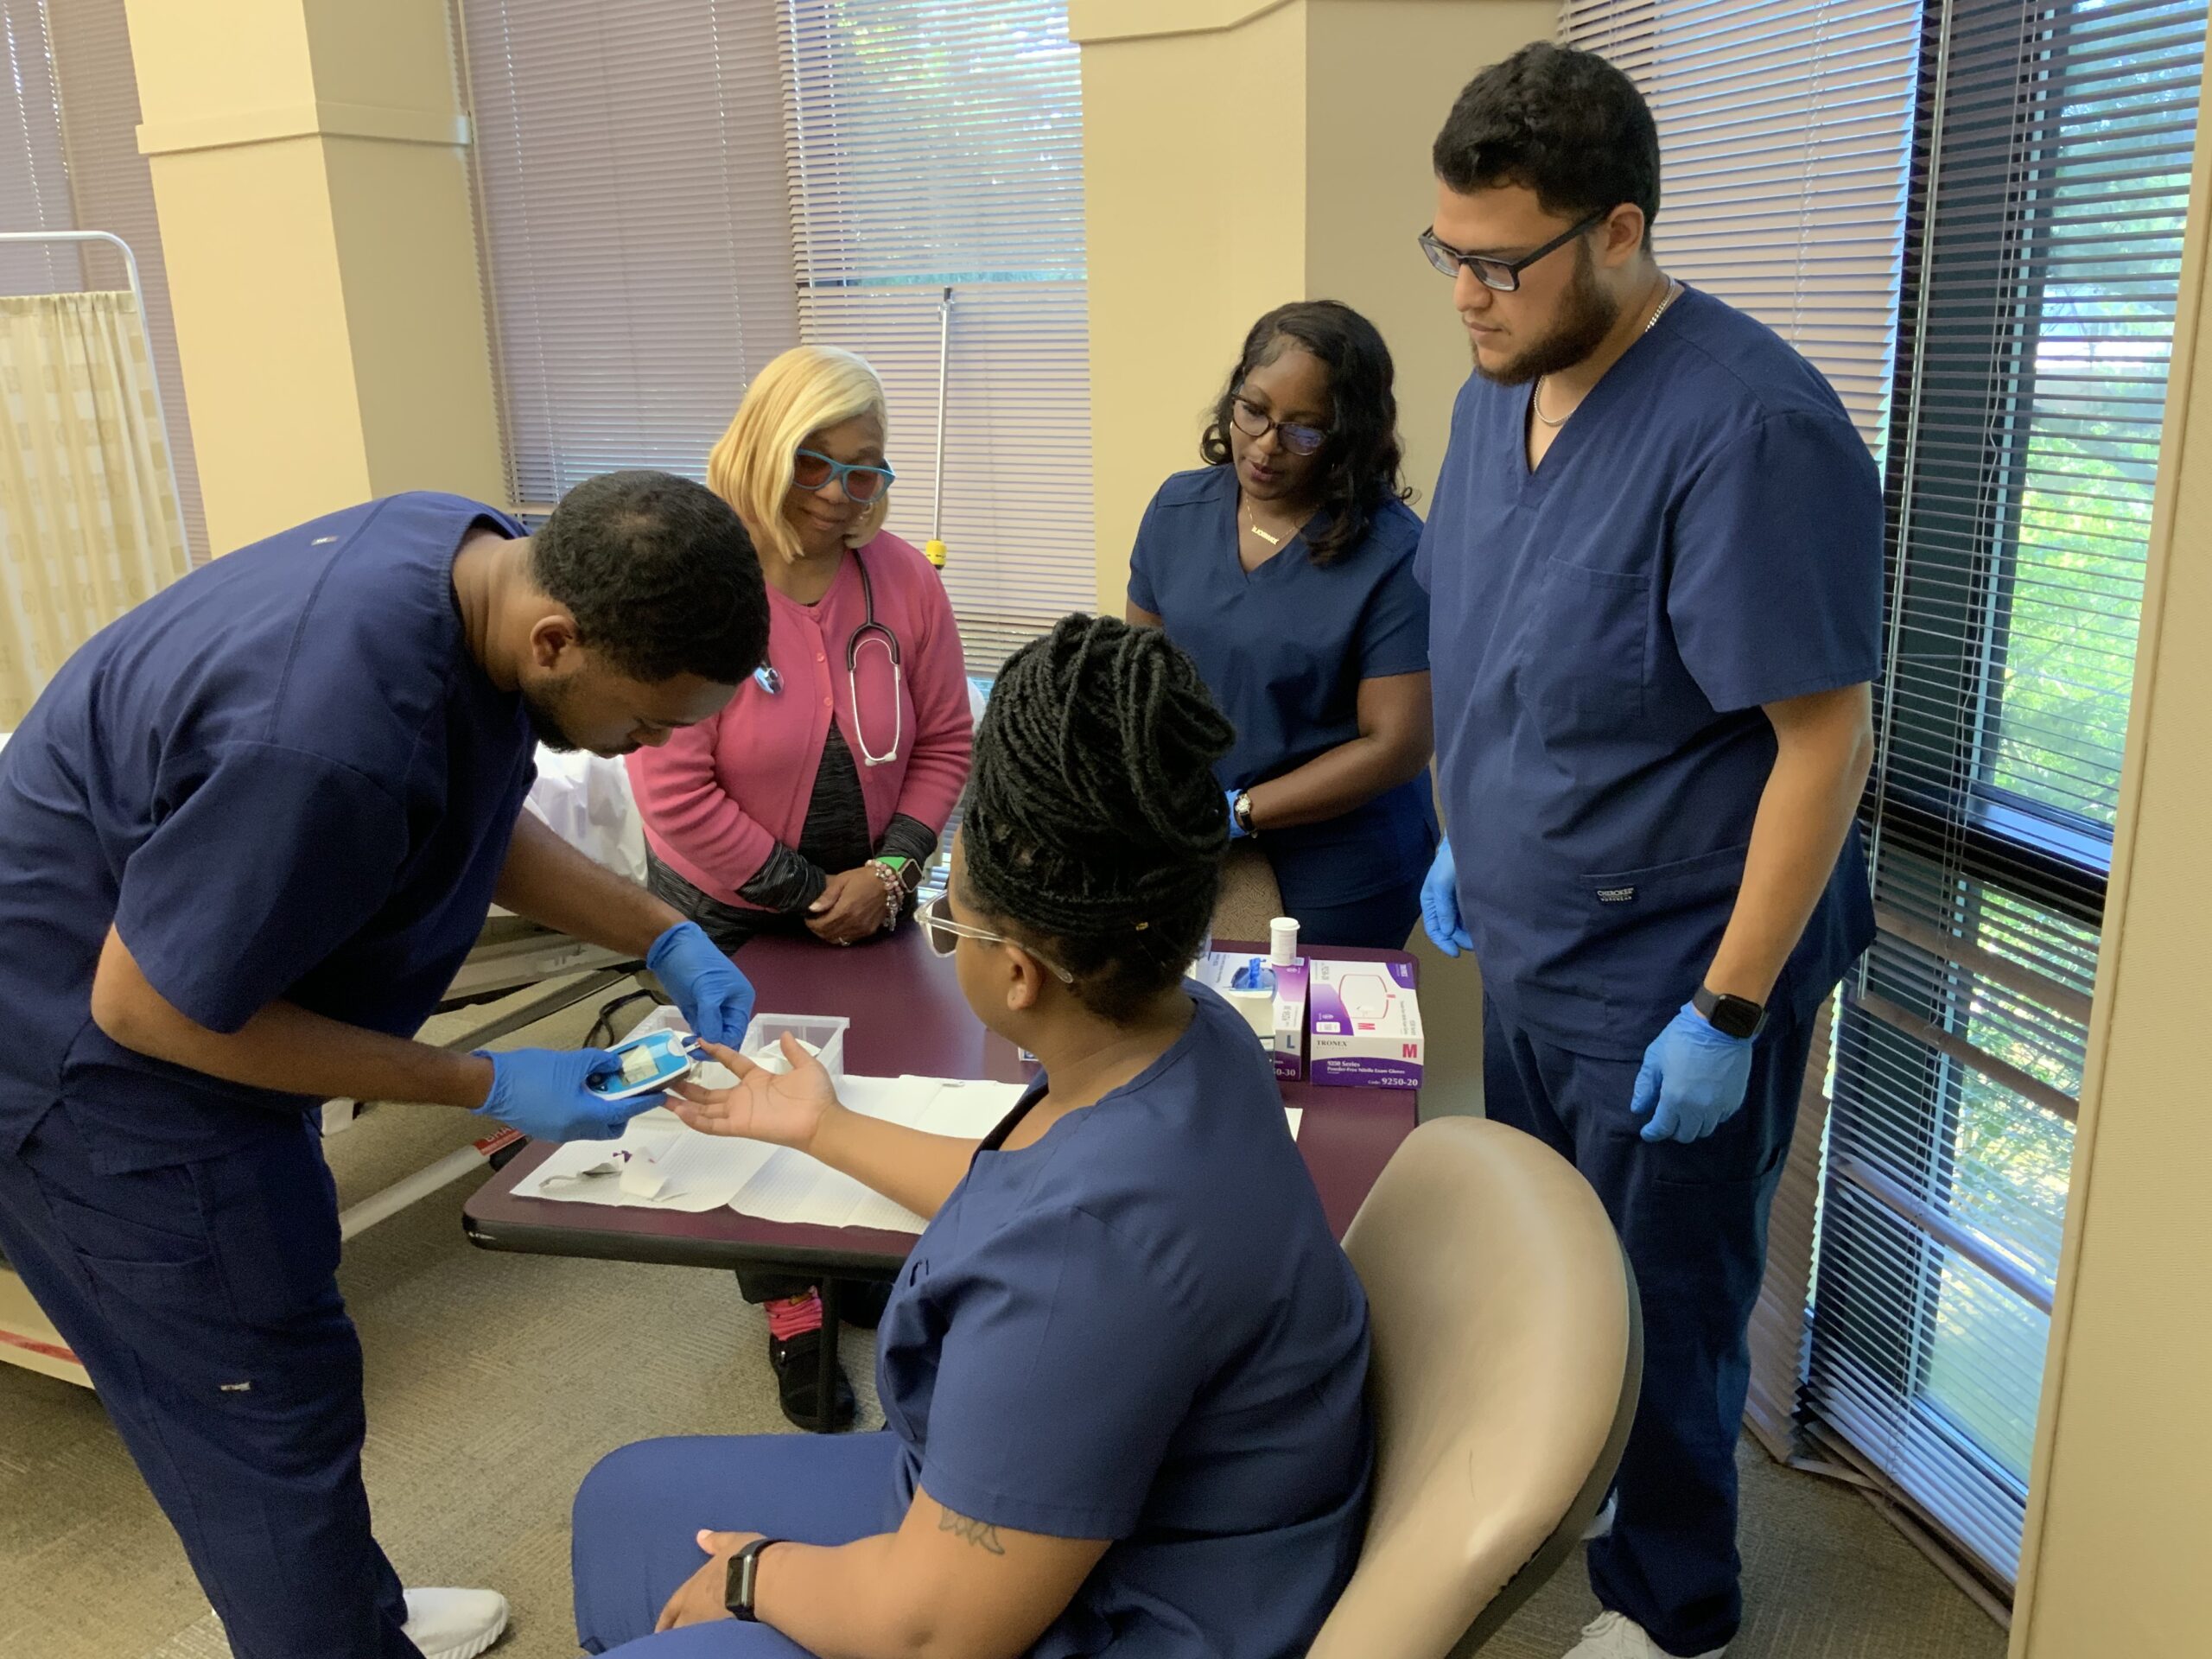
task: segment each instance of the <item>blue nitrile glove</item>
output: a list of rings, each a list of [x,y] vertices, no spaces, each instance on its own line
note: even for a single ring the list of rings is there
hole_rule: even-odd
[[[1643,1141],[1688,1143],[1707,1137],[1742,1107],[1753,1053],[1753,1039],[1729,1036],[1713,1027],[1692,1004],[1686,1004],[1647,1048],[1633,1090],[1629,1109],[1637,1117],[1650,1116],[1640,1132]]]
[[[1224,791],[1225,799],[1229,807],[1229,835],[1232,841],[1244,836],[1249,833],[1239,823],[1235,810],[1235,802],[1240,791],[1234,788]]]
[[[1423,880],[1421,895],[1421,912],[1425,931],[1437,948],[1448,957],[1455,957],[1471,948],[1471,939],[1463,923],[1456,883],[1456,865],[1448,837],[1440,840],[1428,874]]]
[[[754,1009],[755,993],[749,981],[709,939],[696,924],[687,920],[670,928],[655,941],[646,957],[646,966],[674,999],[694,1033],[707,1041],[734,1048],[740,1046]]]
[[[622,1059],[606,1050],[520,1049],[499,1052],[476,1052],[492,1062],[494,1075],[488,1098],[474,1112],[496,1119],[535,1139],[554,1141],[616,1139],[632,1117],[662,1103],[663,1095],[647,1094],[614,1102],[595,1095],[586,1086],[591,1080],[620,1073]]]

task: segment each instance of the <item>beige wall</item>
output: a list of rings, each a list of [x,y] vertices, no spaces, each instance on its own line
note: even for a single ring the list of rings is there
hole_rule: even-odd
[[[141,149],[149,156],[213,549],[219,552],[341,505],[404,488],[444,488],[499,501],[505,493],[468,188],[465,136],[445,0],[130,0],[128,10],[142,105]]]
[[[2212,1152],[2203,1028],[2212,1001],[2212,914],[2204,874],[2212,785],[2204,760],[2212,719],[2212,329],[2205,326],[2212,285],[2212,147],[2198,146],[2118,830],[2105,926],[2012,1650],[2016,1659],[2088,1659],[2106,1655],[2190,1659],[2212,1649],[2204,1600],[2205,1563],[2212,1557],[2212,1460],[2202,1422],[2212,1350],[2206,1287],[2212,1282],[2212,1210],[2205,1197]]]
[[[1458,93],[1477,72],[1533,40],[1551,38],[1559,16],[1554,0],[1316,0],[1306,7],[1309,60],[1326,67],[1308,90],[1306,296],[1343,300],[1376,321],[1393,351],[1409,479],[1421,493],[1415,509],[1425,512],[1446,442],[1452,401],[1471,368],[1467,337],[1451,305],[1452,283],[1428,266],[1414,239],[1433,218],[1435,182],[1428,158],[1433,141]]]
[[[1480,68],[1554,28],[1554,0],[1070,0],[1071,33],[1083,46],[1095,491],[1100,606],[1120,613],[1128,551],[1143,505],[1169,472],[1196,465],[1198,433],[1248,327],[1264,310],[1294,298],[1340,298],[1375,320],[1395,353],[1411,480],[1427,497],[1442,453],[1452,394],[1468,371],[1467,347],[1451,311],[1448,283],[1427,267],[1414,245],[1433,203],[1428,147],[1459,90]]]

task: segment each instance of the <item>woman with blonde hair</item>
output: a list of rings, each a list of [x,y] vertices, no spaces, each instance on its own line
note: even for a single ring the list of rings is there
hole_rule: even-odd
[[[963,660],[950,607],[937,574],[914,546],[882,530],[894,474],[887,460],[887,415],[881,383],[862,358],[833,348],[804,346],[780,354],[757,376],[709,462],[709,485],[734,507],[760,552],[771,609],[767,660],[721,714],[629,757],[630,775],[645,826],[651,887],[731,954],[763,931],[805,935],[846,947],[893,931],[911,909],[914,890],[969,774],[972,739]],[[812,1282],[775,1275],[740,1275],[747,1299],[768,1303],[771,1353],[787,1416],[812,1428],[822,1308]],[[851,1414],[849,1385],[838,1377],[839,1421]]]

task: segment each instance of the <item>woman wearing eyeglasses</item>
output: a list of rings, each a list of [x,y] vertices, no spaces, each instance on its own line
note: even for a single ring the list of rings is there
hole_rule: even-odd
[[[834,1440],[790,1435],[662,1440],[628,1446],[599,1463],[576,1497],[573,1535],[577,1630],[587,1651],[649,1659],[901,1654],[1250,1659],[1306,1653],[1350,1574],[1364,1522],[1373,1442],[1362,1398],[1369,1360],[1368,1306],[1288,1132],[1269,1063],[1239,1015],[1182,973],[1206,935],[1227,835],[1211,766],[1231,739],[1188,658],[1159,634],[1109,619],[1071,616],[1006,664],[977,735],[974,791],[954,848],[949,894],[922,921],[984,1025],[1039,1057],[1043,1070],[1011,1112],[980,1142],[928,1134],[849,1111],[821,1065],[799,1052],[780,1077],[719,1049],[734,1088],[679,1087],[674,1109],[696,1129],[795,1147],[930,1218],[890,1299],[877,1344],[887,1431]]]
[[[1360,314],[1334,302],[1300,302],[1271,311],[1254,326],[1200,445],[1206,467],[1169,478],[1144,514],[1132,555],[1126,616],[1133,624],[1160,626],[1191,654],[1236,731],[1236,744],[1217,766],[1237,837],[1251,836],[1272,865],[1286,909],[1312,943],[1397,949],[1411,931],[1439,834],[1427,773],[1432,745],[1426,597],[1411,574],[1421,525],[1402,486],[1391,359],[1378,333]]]
[[[720,715],[630,756],[627,766],[646,832],[649,887],[731,954],[763,931],[810,936],[830,946],[849,946],[897,927],[968,776],[973,738],[961,645],[940,577],[912,545],[882,530],[893,474],[886,459],[887,416],[882,385],[864,359],[836,349],[804,346],[780,355],[758,374],[709,462],[708,483],[734,507],[760,550],[771,611],[767,659]],[[787,1416],[813,1427],[821,1307],[810,1280],[745,1274],[740,1282],[748,1300],[767,1303],[772,1357]],[[840,1376],[837,1413],[850,1414],[850,1389]]]

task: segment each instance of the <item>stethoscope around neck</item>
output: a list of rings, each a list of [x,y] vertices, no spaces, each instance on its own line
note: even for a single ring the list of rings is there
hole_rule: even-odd
[[[903,671],[899,645],[891,628],[878,620],[874,605],[871,579],[858,550],[850,550],[863,592],[865,618],[849,637],[846,655],[854,734],[862,764],[873,767],[896,760],[903,732]],[[871,753],[863,727],[857,687],[857,665],[863,648],[872,642],[880,646],[892,670],[894,728],[891,747],[884,754]],[[754,680],[768,696],[779,696],[783,690],[782,676],[772,665],[765,664],[754,671]]]

